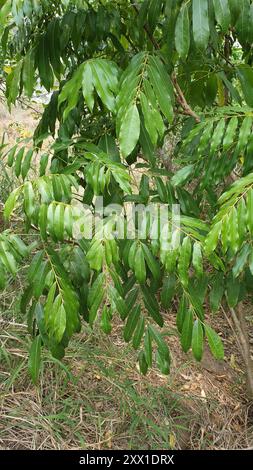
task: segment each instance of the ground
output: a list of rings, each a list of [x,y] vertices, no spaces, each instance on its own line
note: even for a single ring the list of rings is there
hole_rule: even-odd
[[[234,335],[222,311],[208,319],[222,337],[225,348],[225,362],[216,362],[206,349],[202,363],[198,364],[192,359],[191,353],[185,355],[181,350],[175,330],[175,312],[173,308],[164,314],[172,356],[171,374],[166,378],[153,369],[146,377],[140,376],[136,361],[136,354],[123,342],[121,325],[116,321],[112,336],[108,337],[95,328],[93,332],[87,326],[72,340],[62,364],[44,352],[44,364],[38,387],[32,384],[27,372],[28,351],[30,342],[25,319],[19,313],[19,304],[24,278],[21,270],[16,280],[10,282],[7,288],[0,296],[0,448],[5,449],[208,449],[231,449],[253,447],[253,406],[247,399],[243,367]],[[18,107],[10,116],[4,107],[0,104],[0,135],[4,131],[9,139],[14,141],[17,136],[29,136],[36,123],[36,112]],[[7,191],[1,182],[0,197]],[[0,209],[0,230],[3,223]]]

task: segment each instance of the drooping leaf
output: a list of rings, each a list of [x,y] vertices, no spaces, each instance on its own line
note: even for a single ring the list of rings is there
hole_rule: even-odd
[[[190,26],[188,6],[187,4],[183,4],[179,13],[176,24],[175,31],[175,43],[176,49],[179,55],[182,59],[186,58],[188,54],[190,45]]]
[[[123,157],[127,157],[134,149],[138,141],[140,133],[140,119],[138,110],[136,104],[132,104],[127,111],[123,119],[122,119],[119,137],[120,145],[121,152]]]
[[[33,341],[30,349],[28,365],[29,372],[31,376],[32,380],[34,384],[37,384],[39,376],[41,365],[41,338],[39,334]]]
[[[209,30],[208,2],[207,0],[192,0],[192,10],[193,32],[194,41],[197,48],[202,49],[202,50],[206,48],[208,43],[210,31]]]

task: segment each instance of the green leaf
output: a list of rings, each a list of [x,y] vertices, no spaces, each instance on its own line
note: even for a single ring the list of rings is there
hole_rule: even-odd
[[[203,329],[201,321],[198,318],[194,323],[193,327],[192,336],[192,350],[194,358],[198,361],[201,361],[203,353],[203,347],[204,343],[203,338]]]
[[[59,309],[55,312],[54,329],[54,335],[57,342],[60,343],[62,339],[64,333],[66,329],[67,320],[66,319],[66,313],[65,309],[63,305],[60,305]]]
[[[207,255],[209,255],[216,249],[220,235],[221,231],[222,223],[221,221],[217,223],[211,228],[211,229],[205,241],[205,250]]]
[[[36,385],[38,381],[41,365],[41,338],[39,334],[33,341],[30,349],[28,365],[28,369],[33,382]]]
[[[144,255],[141,244],[139,245],[136,250],[134,262],[134,270],[136,278],[140,284],[141,284],[145,283],[146,277],[146,271]]]
[[[174,187],[180,186],[185,184],[193,173],[195,166],[196,165],[190,164],[192,165],[187,165],[185,166],[181,169],[177,171],[178,172],[172,177],[171,182]]]
[[[67,101],[67,105],[64,110],[63,116],[63,120],[65,121],[72,109],[76,107],[78,100],[80,91],[82,84],[83,69],[84,65],[82,63],[75,72],[72,78],[66,82],[61,91],[58,98],[58,108],[60,108],[61,104]]]
[[[112,329],[111,320],[111,313],[107,306],[104,306],[102,311],[100,324],[102,331],[106,334],[110,334]]]
[[[9,220],[12,213],[15,208],[17,201],[22,189],[23,188],[19,187],[12,191],[7,200],[5,203],[4,210],[4,218],[7,220]]]
[[[23,68],[22,75],[24,86],[25,91],[28,98],[31,98],[33,94],[36,82],[35,74],[34,61],[34,52],[32,49],[24,58]]]
[[[133,151],[138,141],[140,133],[140,118],[138,110],[136,104],[133,103],[128,109],[122,120],[120,130],[119,136],[120,148],[122,155],[125,158]]]
[[[228,29],[231,21],[230,10],[228,0],[213,0],[214,4],[214,9],[215,15],[217,22],[221,27],[223,32],[226,32]]]
[[[116,91],[117,83],[115,85],[114,79],[117,75],[117,70],[114,64],[108,61],[96,59],[91,62],[91,65],[93,77],[93,82],[97,92],[99,96],[104,104],[111,112],[115,112],[115,99],[112,91]],[[84,73],[85,75],[85,68]]]
[[[137,350],[139,347],[141,343],[141,341],[143,337],[145,326],[145,318],[141,315],[138,321],[134,334],[132,344],[134,349]]]
[[[16,156],[15,163],[15,174],[17,178],[19,177],[21,173],[21,169],[22,161],[24,155],[25,147],[22,147],[18,152]]]
[[[186,310],[184,318],[182,327],[181,340],[181,344],[182,348],[185,353],[190,349],[192,341],[193,320],[193,314],[191,309],[187,309],[189,310]]]
[[[53,224],[54,232],[56,236],[57,239],[61,241],[64,241],[64,217],[65,209],[64,205],[60,204],[57,204],[55,207],[54,213]]]
[[[180,333],[182,332],[182,328],[183,326],[184,320],[187,314],[187,302],[186,297],[187,296],[183,295],[180,300],[179,306],[178,308],[176,320],[177,328]]]
[[[147,245],[143,244],[141,246],[143,251],[146,262],[154,278],[154,279],[158,280],[159,279],[161,274],[160,269],[159,263],[158,262],[153,255],[149,249]]]
[[[186,59],[187,56],[189,51],[190,43],[190,26],[188,6],[187,4],[183,4],[179,13],[176,24],[175,31],[175,43],[176,49],[181,59]]]
[[[253,107],[253,69],[249,65],[243,64],[245,65],[241,65],[236,68],[238,77],[240,81],[243,94],[246,102],[249,106]]]
[[[238,224],[237,215],[237,211],[235,207],[233,207],[230,212],[229,216],[228,223],[229,230],[228,237],[230,244],[230,248],[233,253],[235,253],[238,251],[239,241]]]
[[[228,304],[230,308],[234,308],[237,304],[238,302],[240,290],[240,284],[238,279],[236,278],[235,280],[232,275],[227,279],[226,288],[227,298]]]
[[[163,358],[165,360],[169,362],[169,364],[171,359],[170,357],[170,353],[169,348],[164,338],[163,337],[153,325],[149,325],[149,329],[151,337],[153,338],[156,343],[160,354]]]
[[[20,78],[23,64],[22,60],[18,62],[18,63],[7,78],[6,83],[7,88],[6,91],[8,105],[10,108],[10,105],[15,103],[18,96],[19,96],[20,92]]]
[[[12,166],[14,162],[14,159],[17,148],[17,145],[16,145],[9,151],[8,156],[8,161],[7,163],[9,167],[13,167]]]
[[[235,116],[229,120],[229,125],[228,123],[227,127],[223,141],[223,146],[224,150],[230,149],[231,145],[233,144],[236,131],[236,130],[238,126],[238,118]]]
[[[40,208],[39,217],[39,223],[40,233],[43,240],[46,240],[47,238],[47,215],[48,207],[46,204],[42,204]]]
[[[152,338],[149,329],[147,329],[145,334],[144,341],[144,348],[145,356],[147,363],[149,367],[152,367]]]
[[[210,295],[210,304],[212,312],[215,313],[218,311],[224,292],[224,288],[223,273],[218,272],[215,276],[211,286]]]
[[[193,32],[194,41],[197,48],[201,49],[205,49],[207,47],[210,33],[209,28],[208,5],[208,0],[192,0],[192,10]]]
[[[28,279],[31,284],[33,284],[35,278],[42,262],[44,256],[44,252],[42,251],[38,251],[33,258],[28,271]]]
[[[138,359],[139,363],[140,372],[144,375],[146,375],[148,370],[148,365],[146,360],[145,353],[142,351],[140,351]]]
[[[197,277],[202,277],[203,273],[203,261],[201,245],[199,242],[195,242],[193,246],[192,263],[193,267],[194,267]]]
[[[236,29],[239,41],[243,45],[247,44],[251,32],[250,29],[250,6],[251,8],[250,0],[241,0],[240,3],[240,9],[238,13],[239,13],[236,23]]]
[[[222,341],[220,337],[211,327],[205,324],[204,327],[208,342],[211,352],[216,359],[220,360],[224,359],[224,350]]]
[[[52,66],[54,72],[59,81],[60,79],[62,66],[60,57],[61,53],[60,46],[60,23],[59,18],[53,18],[51,22],[49,23],[47,37],[48,37],[49,53],[50,62]]]
[[[16,275],[17,271],[17,265],[15,259],[13,255],[8,249],[9,248],[6,242],[0,241],[0,260],[7,270],[10,273],[14,276]]]
[[[124,328],[124,339],[127,343],[128,342],[130,341],[137,326],[140,315],[141,314],[140,309],[140,305],[138,305],[133,308],[133,310],[129,313],[126,324]]]
[[[189,281],[189,272],[190,263],[191,259],[192,249],[191,241],[189,237],[185,237],[182,244],[179,257],[178,266],[178,273],[181,281],[184,286],[187,286]]]
[[[38,64],[39,74],[41,82],[41,83],[46,89],[49,92],[52,88],[54,84],[54,77],[52,69],[49,60],[49,45],[47,35],[43,35],[45,36],[42,36],[36,52],[36,59]]]
[[[162,307],[166,309],[166,310],[170,307],[172,299],[175,293],[176,281],[176,277],[173,273],[169,276],[165,276],[163,280],[163,284],[161,292],[161,301]]]
[[[166,70],[165,72],[160,63],[154,62],[155,59],[150,60],[150,65],[147,67],[148,71],[148,75],[161,110],[164,115],[168,120],[171,123],[173,120],[174,115],[173,111],[172,100],[170,92],[171,85],[169,81],[169,77],[167,75]],[[158,67],[160,68],[158,71]]]
[[[147,287],[146,285],[142,285],[141,288],[142,290],[144,303],[146,308],[150,315],[157,324],[161,327],[163,327],[164,321],[159,311],[159,305],[155,297],[150,291]]]
[[[233,275],[235,278],[239,276],[243,271],[248,260],[248,259],[251,249],[250,245],[244,245],[237,257],[234,265],[232,271]]]
[[[24,181],[30,169],[32,157],[33,155],[33,149],[30,149],[26,154],[23,161],[21,170],[21,174]]]
[[[30,181],[26,181],[23,188],[24,200],[24,209],[28,219],[32,219],[31,218],[34,212],[35,208],[34,203],[35,205],[35,195],[33,187],[31,182]]]
[[[166,360],[161,353],[159,349],[157,352],[157,365],[160,371],[165,375],[169,375],[170,371],[170,361]]]

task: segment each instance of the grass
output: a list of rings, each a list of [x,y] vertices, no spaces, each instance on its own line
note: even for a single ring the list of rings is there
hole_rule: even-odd
[[[27,354],[29,343],[24,326],[10,323],[0,335],[1,347],[1,386],[0,405],[1,409],[0,428],[0,443],[3,448],[64,449],[103,449],[107,448],[122,449],[169,449],[178,445],[176,436],[182,436],[186,432],[189,418],[176,395],[168,389],[168,385],[156,386],[147,379],[140,380],[133,357],[128,351],[98,333],[94,335],[87,331],[77,337],[72,343],[63,365],[45,353],[44,364],[39,386],[35,388],[31,383],[27,374]]]

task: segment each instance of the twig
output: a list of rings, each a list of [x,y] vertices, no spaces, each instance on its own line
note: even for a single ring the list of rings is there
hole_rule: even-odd
[[[154,37],[150,31],[147,25],[145,24],[143,25],[144,29],[147,35],[155,48],[155,49],[159,49],[160,48],[159,44]],[[138,15],[139,15],[139,11],[135,3],[134,4],[134,0],[130,0],[132,5],[134,9],[137,14]]]
[[[187,102],[183,93],[177,80],[175,73],[173,73],[172,76],[172,81],[174,86],[177,93],[177,100],[180,106],[183,108],[184,114],[188,115],[193,117],[198,124],[200,122],[200,118],[199,117],[191,108]]]

